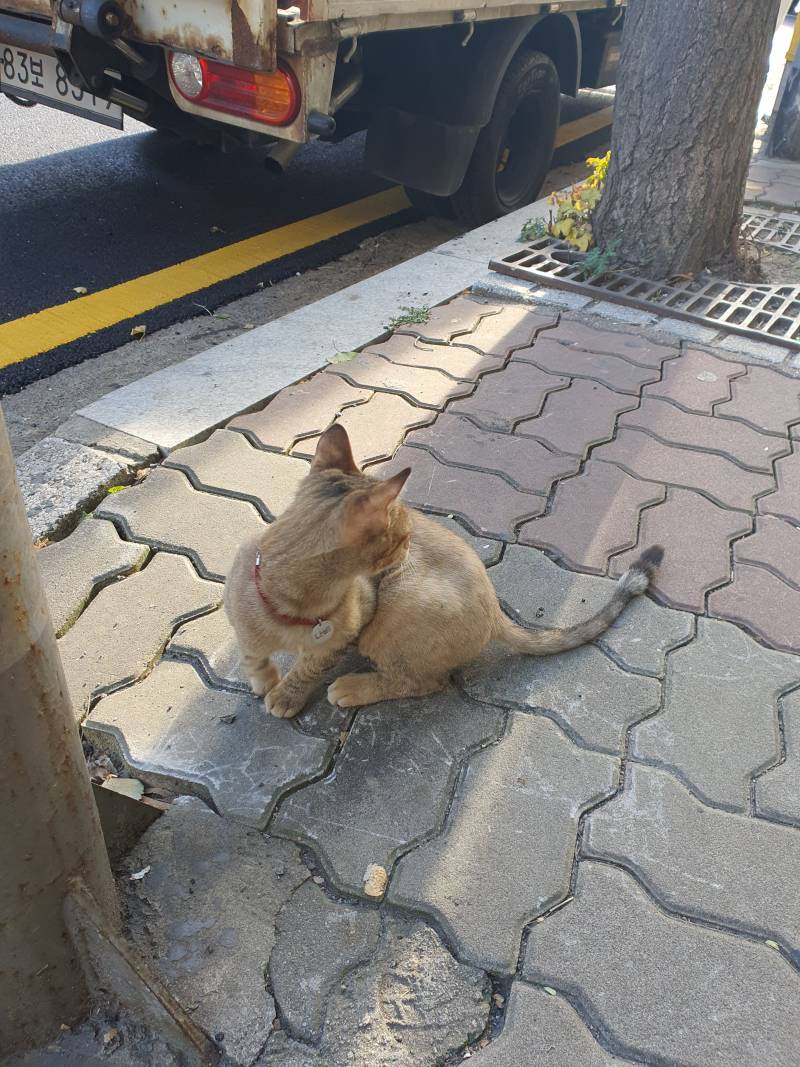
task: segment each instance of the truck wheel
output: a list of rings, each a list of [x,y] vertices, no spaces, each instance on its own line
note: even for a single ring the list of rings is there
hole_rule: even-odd
[[[550,167],[560,115],[560,85],[557,70],[549,57],[539,52],[520,51],[511,62],[501,83],[490,120],[480,133],[462,186],[451,198],[456,217],[470,227],[481,225],[524,206],[536,198]]]
[[[445,196],[439,196],[410,188],[406,185],[405,192],[411,204],[425,216],[434,216],[455,219],[455,214],[450,198]]]

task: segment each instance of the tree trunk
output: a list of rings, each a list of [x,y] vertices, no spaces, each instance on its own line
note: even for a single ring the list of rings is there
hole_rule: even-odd
[[[33,549],[3,416],[0,410],[0,720],[3,724],[0,756],[0,1055],[28,1048],[57,1034],[60,1023],[73,1023],[87,1008],[87,994],[80,964],[64,923],[63,906],[71,877],[80,875],[107,921],[115,922],[117,913],[113,882],[80,742]]]
[[[766,76],[770,42],[775,29],[780,0],[629,0],[623,37],[612,138],[612,157],[605,191],[595,219],[595,238],[600,248],[618,240],[618,259],[639,268],[645,275],[658,279],[681,273],[692,273],[735,253],[759,98]]]

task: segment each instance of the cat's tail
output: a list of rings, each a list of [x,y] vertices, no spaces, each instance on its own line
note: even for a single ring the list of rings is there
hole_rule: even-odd
[[[516,624],[500,612],[494,638],[507,644],[516,652],[533,655],[548,655],[572,649],[591,641],[604,632],[615,621],[629,601],[647,590],[651,576],[662,560],[664,552],[662,546],[652,546],[643,552],[619,580],[610,601],[592,617],[583,622],[561,629],[528,630]]]

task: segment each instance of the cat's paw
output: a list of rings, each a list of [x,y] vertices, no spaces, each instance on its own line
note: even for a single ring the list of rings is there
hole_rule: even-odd
[[[334,706],[343,707],[356,707],[372,703],[379,699],[374,690],[374,684],[370,675],[366,674],[351,674],[339,677],[328,687],[327,694],[328,701]]]
[[[248,682],[254,694],[258,697],[264,697],[272,691],[280,682],[280,674],[276,668],[273,667],[248,675]]]
[[[306,701],[298,694],[287,689],[279,684],[268,693],[265,699],[265,706],[271,715],[283,719],[293,718],[302,711]]]

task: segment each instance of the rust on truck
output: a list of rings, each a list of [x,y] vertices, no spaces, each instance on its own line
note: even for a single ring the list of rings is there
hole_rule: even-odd
[[[205,0],[200,7],[196,0],[120,0],[128,20],[126,36],[132,40],[196,54],[244,68],[265,71],[275,70],[277,62],[276,25],[277,18],[275,9],[261,0]],[[21,0],[29,5],[32,0]]]

